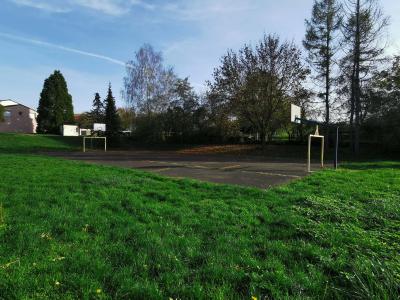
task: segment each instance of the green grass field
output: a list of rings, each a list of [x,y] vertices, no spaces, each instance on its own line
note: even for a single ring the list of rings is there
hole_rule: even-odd
[[[0,133],[0,153],[31,153],[41,151],[67,151],[80,149],[82,140],[80,137],[65,137],[54,135],[36,135],[26,134],[4,133]]]
[[[382,162],[346,165],[337,171],[326,170],[288,185],[266,191],[167,178],[128,169],[100,166],[14,152],[23,152],[25,146],[8,150],[1,134],[2,153],[0,158],[0,299],[177,299],[251,299],[252,295],[260,299],[399,299],[400,288],[400,162]],[[70,144],[60,141],[46,145],[47,137],[39,137],[43,142],[32,142],[37,148],[68,149]],[[14,139],[26,138],[14,135]]]

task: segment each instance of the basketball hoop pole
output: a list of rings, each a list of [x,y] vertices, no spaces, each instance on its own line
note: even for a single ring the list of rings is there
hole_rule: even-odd
[[[321,153],[320,151],[321,159],[320,157],[321,161],[320,164],[322,169],[324,166],[324,147],[325,137],[318,134],[318,128],[316,131],[316,134],[310,134],[308,138],[308,148],[307,167],[307,172],[311,173],[311,146],[312,138],[317,138],[321,139]]]
[[[317,125],[316,131],[314,135],[309,135],[308,144],[308,154],[307,171],[310,172],[311,168],[311,141],[313,137],[322,138],[321,161],[321,165],[323,168],[324,150],[324,144],[325,140],[324,137],[319,135],[318,125],[331,127],[335,126],[332,124],[328,124],[312,120],[304,119],[306,118],[301,118],[301,109],[298,105],[291,104],[291,116],[290,118],[292,122],[299,124]],[[337,170],[338,166],[338,159],[339,137],[339,127],[340,126],[336,125],[336,139],[335,143],[334,164],[334,169]]]
[[[335,152],[334,167],[336,171],[338,167],[338,155],[339,139],[339,126],[337,126],[336,129],[336,137],[335,148]]]
[[[324,157],[325,137],[319,134],[319,125],[323,125],[323,124],[317,121],[305,119],[303,118],[295,117],[295,122],[300,122],[298,123],[303,124],[316,125],[316,129],[314,134],[310,134],[308,138],[308,145],[307,166],[307,172],[311,173],[311,148],[312,138],[316,138],[321,139],[321,146],[320,157],[321,161],[320,164],[322,169],[324,166]]]
[[[320,138],[322,139],[321,156],[321,167],[323,167],[324,153],[324,136],[320,136],[317,131],[319,130],[317,130],[315,135],[309,135],[308,146],[308,161],[307,168],[308,172],[310,172],[310,168],[311,150],[311,141],[312,137]],[[335,145],[334,164],[334,169],[337,170],[338,168],[338,158],[339,138],[339,126],[336,126],[336,134]]]

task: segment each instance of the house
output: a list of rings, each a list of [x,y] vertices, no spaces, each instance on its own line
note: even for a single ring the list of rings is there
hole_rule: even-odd
[[[66,136],[89,136],[92,134],[92,130],[90,129],[81,128],[77,125],[73,125],[65,124],[61,126],[61,135]]]
[[[0,105],[4,107],[4,121],[0,123],[0,132],[5,132],[28,133],[36,133],[37,123],[37,112],[33,109],[21,104],[11,100],[0,100]]]

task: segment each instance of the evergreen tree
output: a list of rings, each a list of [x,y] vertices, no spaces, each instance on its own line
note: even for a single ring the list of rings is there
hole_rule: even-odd
[[[72,98],[68,91],[67,84],[63,76],[60,71],[56,70],[50,77],[46,79],[40,97],[38,111],[38,133],[47,133],[60,134],[60,127],[65,123],[74,123],[74,115],[73,111]]]
[[[101,100],[99,93],[95,93],[95,97],[93,101],[92,108],[91,113],[90,111],[92,121],[95,123],[103,123],[104,121],[105,116],[104,115],[104,106]]]
[[[4,115],[5,111],[4,107],[0,104],[0,122],[3,122],[4,120]]]
[[[346,54],[341,63],[345,82],[351,82],[347,88],[349,95],[349,105],[352,149],[354,153],[358,154],[360,145],[360,130],[364,113],[363,93],[364,94],[363,86],[366,86],[373,73],[378,67],[378,63],[383,57],[385,46],[383,42],[388,24],[389,20],[384,14],[377,0],[348,0],[346,3],[346,8],[345,12],[347,16],[342,28],[343,36],[343,45]]]
[[[306,35],[303,44],[308,53],[308,61],[315,71],[315,79],[323,84],[323,91],[318,94],[323,99],[325,106],[325,122],[328,126],[330,122],[330,113],[332,104],[331,93],[332,93],[333,73],[334,56],[338,49],[339,44],[336,38],[336,33],[340,28],[341,23],[340,6],[336,0],[315,0],[312,12],[312,16],[310,20],[306,20]],[[326,145],[328,146],[329,139],[328,137]]]
[[[108,93],[107,97],[104,102],[105,108],[105,120],[107,135],[113,135],[117,134],[120,129],[121,125],[120,124],[120,120],[116,107],[115,100],[113,96],[111,88],[111,84],[109,84]]]

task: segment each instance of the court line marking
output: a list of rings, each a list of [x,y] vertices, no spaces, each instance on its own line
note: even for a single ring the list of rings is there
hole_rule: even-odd
[[[172,162],[158,161],[153,161],[147,160],[147,162],[154,163],[160,163],[164,164],[177,165],[181,167],[199,169],[220,170],[227,170],[235,168],[243,167],[244,169],[244,166],[240,165],[233,165],[220,168],[216,167],[210,167],[198,165],[185,164]],[[242,170],[237,170],[244,173],[250,173],[262,175],[273,176],[292,178],[301,178],[304,176],[277,173],[267,172],[256,171]],[[167,168],[165,169],[159,169],[162,171],[171,169],[172,168]]]
[[[256,171],[242,171],[240,172],[249,173],[253,173],[262,175],[277,176],[281,177],[298,178],[302,178],[302,176],[294,175],[283,174],[277,173],[264,172]]]
[[[154,169],[155,172],[161,172],[171,170],[171,168],[163,168],[159,169]]]
[[[232,166],[228,166],[220,168],[222,170],[227,170],[232,169],[244,167],[241,165],[230,165]]]

